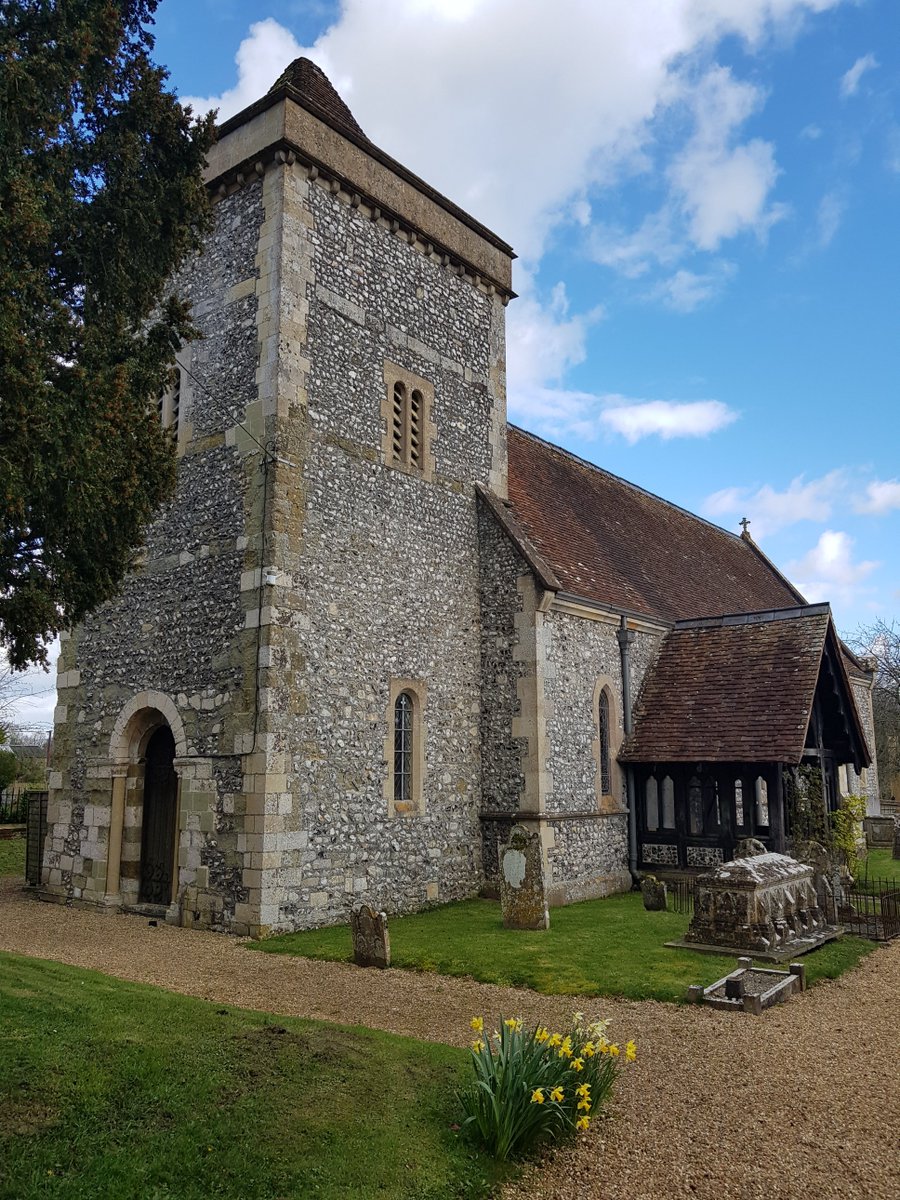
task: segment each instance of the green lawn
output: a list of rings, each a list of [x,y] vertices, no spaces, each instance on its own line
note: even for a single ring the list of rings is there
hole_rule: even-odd
[[[0,954],[0,1196],[5,1200],[205,1200],[210,1197],[238,1200],[358,1200],[471,1200],[488,1195],[500,1172],[452,1127],[459,1118],[454,1092],[467,1077],[469,1052],[371,1031],[231,1009],[53,963]]]
[[[900,860],[893,858],[891,848],[877,848],[869,850],[858,875],[858,882],[863,883],[867,874],[871,879],[892,880],[900,884]]]
[[[689,919],[681,914],[644,911],[640,894],[633,893],[552,909],[549,931],[509,931],[502,928],[499,902],[484,900],[466,901],[389,921],[393,966],[473,977],[478,980],[508,986],[522,986],[548,994],[619,995],[635,999],[682,1000],[690,983],[707,985],[734,968],[736,959],[665,948],[664,942],[682,937]],[[317,930],[279,936],[251,944],[254,950],[333,960],[350,960],[351,942],[348,926],[334,926]],[[840,975],[875,947],[873,942],[846,936],[804,957],[809,981]]]
[[[25,866],[25,849],[26,843],[24,838],[15,838],[13,839],[0,839],[0,877],[10,875],[24,876]]]

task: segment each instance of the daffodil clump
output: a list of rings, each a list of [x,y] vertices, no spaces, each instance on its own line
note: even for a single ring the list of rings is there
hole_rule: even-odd
[[[607,1038],[609,1021],[586,1022],[582,1013],[574,1013],[569,1032],[555,1032],[543,1026],[525,1030],[520,1018],[508,1018],[488,1037],[482,1016],[473,1017],[471,1027],[475,1036],[471,1046],[475,1080],[459,1097],[466,1115],[464,1123],[497,1159],[503,1160],[529,1152],[538,1142],[586,1131],[605,1104],[619,1071],[636,1057],[636,1044],[631,1040],[622,1045]]]

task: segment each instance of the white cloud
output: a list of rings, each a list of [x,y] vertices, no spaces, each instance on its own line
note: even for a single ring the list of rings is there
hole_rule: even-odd
[[[780,207],[767,207],[767,201],[778,174],[773,145],[758,138],[741,145],[732,145],[736,131],[761,105],[764,97],[760,89],[736,79],[728,68],[716,67],[706,74],[696,87],[692,99],[696,124],[695,133],[669,166],[668,176],[680,205],[687,216],[689,233],[696,246],[703,250],[715,250],[723,240],[750,228],[762,236],[773,223],[785,214]]]
[[[855,511],[862,514],[883,515],[895,509],[900,509],[900,480],[879,481],[875,480],[867,484],[864,498],[854,500],[854,507]]]
[[[551,21],[544,0],[393,0],[344,0],[336,22],[310,47],[301,47],[290,33],[271,18],[255,23],[237,53],[238,80],[220,96],[194,100],[199,109],[218,105],[222,120],[264,93],[290,59],[304,52],[322,66],[371,138],[507,238],[526,259],[539,259],[552,226],[572,215],[571,202],[610,180],[648,170],[657,144],[657,118],[690,104],[700,125],[715,120],[697,110],[692,63],[709,56],[722,37],[737,36],[754,45],[779,30],[793,36],[797,19],[836,6],[841,0],[647,0],[602,5],[588,0],[556,0]],[[675,182],[699,246],[710,246],[746,228],[762,231],[778,213],[766,205],[776,174],[773,147],[759,140],[737,145],[734,131],[760,97],[756,89],[733,79],[725,92],[730,143],[704,133],[693,154],[679,162]]]
[[[182,98],[183,103],[190,104],[196,113],[202,114],[214,108],[218,110],[220,122],[240,111],[265,94],[288,64],[303,53],[303,49],[291,32],[271,17],[251,25],[247,37],[241,42],[235,57],[238,73],[237,83],[219,96],[205,97],[186,96]]]
[[[56,668],[59,652],[58,638],[48,647],[49,671],[39,666],[33,666],[21,672],[9,671],[6,655],[0,652],[0,717],[5,723],[26,729],[48,729],[52,727],[54,710],[56,705]]]
[[[824,249],[831,243],[839,228],[846,209],[846,202],[841,196],[834,192],[828,192],[820,201],[817,212],[816,227],[816,240],[819,249]]]
[[[712,271],[700,274],[684,269],[679,270],[655,286],[650,293],[650,297],[659,300],[667,307],[677,312],[686,313],[691,312],[701,305],[721,294],[725,284],[735,273],[734,265],[727,262],[719,262]]]
[[[878,68],[880,64],[871,52],[858,58],[850,68],[840,79],[839,91],[842,98],[847,98],[854,95],[858,92],[861,79],[866,72]]]
[[[805,126],[800,132],[800,139],[814,141],[822,137],[823,131],[819,125],[812,123]]]
[[[803,476],[795,477],[785,490],[779,491],[767,483],[754,491],[746,488],[734,487],[724,489],[710,495],[704,503],[703,509],[710,517],[747,516],[752,522],[751,532],[757,540],[786,526],[803,520],[827,521],[844,493],[847,477],[845,471],[837,469],[820,478],[807,481]]]
[[[857,599],[865,579],[882,564],[873,560],[853,561],[853,540],[845,531],[825,530],[815,545],[803,558],[787,564],[786,573],[810,602],[833,600],[850,603]]]
[[[684,437],[703,437],[724,428],[736,420],[739,415],[721,401],[713,400],[690,402],[678,402],[658,400],[617,403],[609,401],[625,399],[608,397],[609,406],[602,411],[599,418],[604,426],[622,435],[630,444],[649,436],[657,436],[665,440]]]

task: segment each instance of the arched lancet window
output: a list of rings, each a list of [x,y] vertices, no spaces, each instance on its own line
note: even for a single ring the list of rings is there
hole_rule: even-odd
[[[758,826],[768,827],[769,823],[769,811],[767,781],[762,776],[758,776],[755,782],[756,822]]]
[[[668,830],[675,829],[675,804],[674,783],[671,777],[667,775],[662,781],[661,791],[662,805],[662,826]]]
[[[422,392],[416,388],[409,390],[403,381],[397,380],[393,386],[391,444],[393,461],[397,464],[415,468],[420,467],[422,459],[422,430],[424,403]]]
[[[650,832],[658,830],[659,826],[659,795],[656,777],[651,776],[646,780],[645,789],[645,829]]]
[[[610,795],[612,790],[610,755],[610,715],[608,694],[604,688],[600,693],[598,703],[599,758],[601,787],[601,794],[605,796]]]
[[[410,692],[404,691],[397,698],[394,708],[394,804],[411,804],[413,800],[413,759],[414,715],[413,700]]]
[[[746,825],[743,794],[743,782],[741,778],[736,778],[734,785],[735,806],[736,824],[739,829],[745,829]]]
[[[690,779],[688,785],[688,809],[690,834],[694,836],[703,836],[703,798],[701,782],[698,776],[694,775]]]

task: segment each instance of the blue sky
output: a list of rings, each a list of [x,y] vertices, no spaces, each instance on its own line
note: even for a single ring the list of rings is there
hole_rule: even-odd
[[[515,245],[517,299],[508,309],[509,417],[614,471],[732,530],[745,514],[760,545],[813,600],[830,599],[841,631],[900,613],[900,420],[898,416],[900,131],[900,4],[895,0],[559,0],[349,0],[341,4],[280,0],[161,0],[156,19],[157,53],[179,95],[229,116],[264,92],[291,58],[305,52],[324,68],[370,137]],[[52,699],[45,691],[25,719],[46,723]]]

